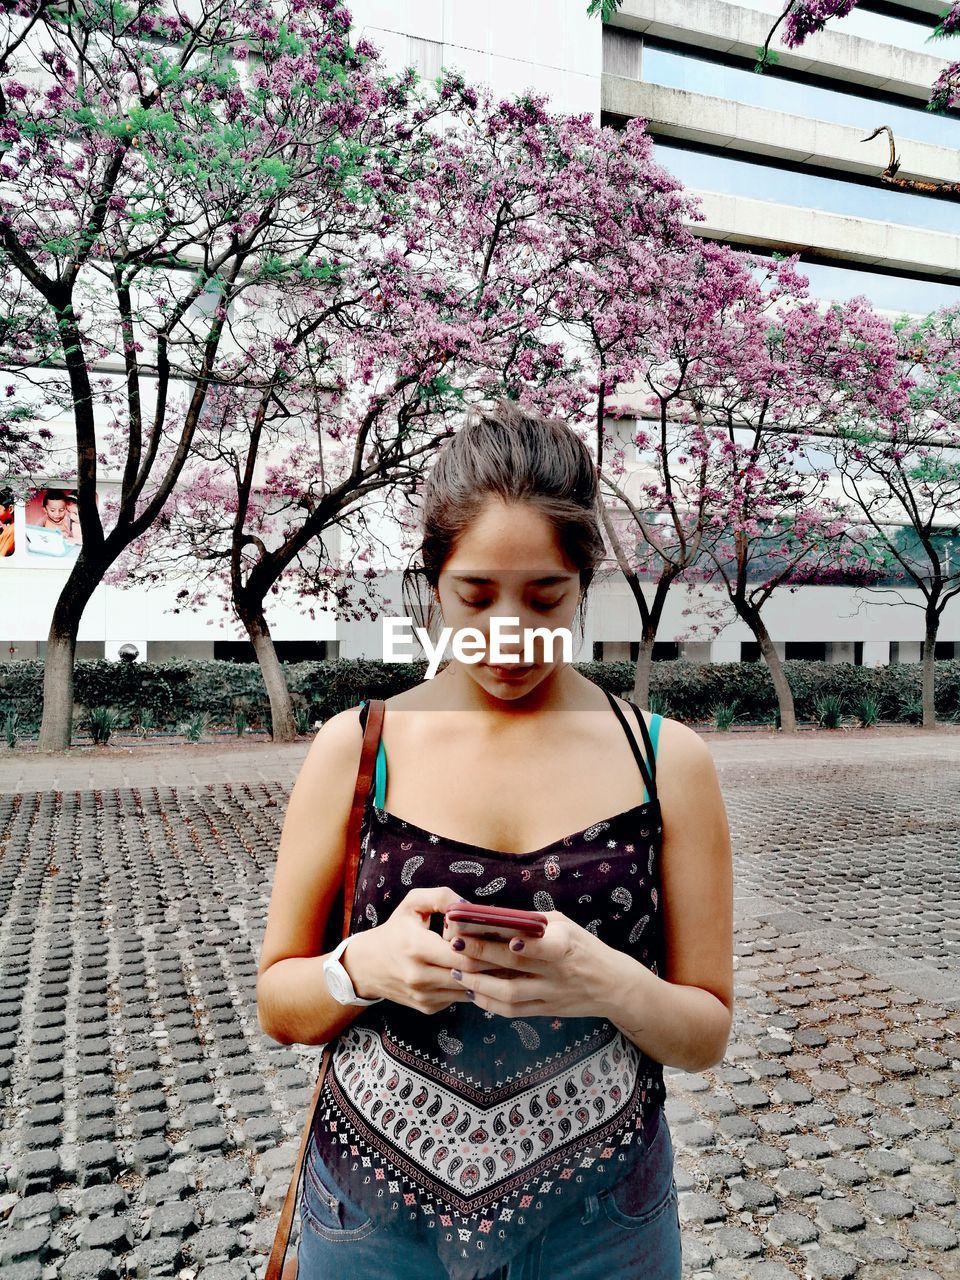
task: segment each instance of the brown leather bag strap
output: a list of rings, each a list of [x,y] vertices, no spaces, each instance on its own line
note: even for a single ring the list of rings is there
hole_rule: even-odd
[[[348,822],[344,879],[344,914],[342,937],[348,934],[361,852],[359,836],[366,800],[372,780],[384,713],[384,701],[372,700],[369,706],[352,808]],[[330,1061],[330,1046],[326,1045],[323,1051],[318,1077],[314,1089],[300,1143],[297,1159],[292,1173],[263,1280],[295,1280],[298,1262],[294,1257],[284,1264],[297,1203],[305,1156],[323,1083]]]
[[[343,902],[344,910],[342,932],[342,938],[349,934],[360,856],[360,832],[366,800],[373,780],[377,752],[380,741],[385,705],[383,700],[371,700],[368,705],[368,712],[353,804],[348,824],[347,848],[350,852],[345,868]]]

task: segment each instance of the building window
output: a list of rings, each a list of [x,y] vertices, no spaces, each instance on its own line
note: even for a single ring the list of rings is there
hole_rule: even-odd
[[[946,641],[935,643],[934,656],[935,660],[952,660],[956,655],[956,642]]]
[[[740,651],[740,662],[759,662],[761,657],[760,644],[754,641],[749,642],[741,642]]]
[[[781,71],[758,77],[749,67],[727,65],[704,56],[659,46],[649,38],[644,41],[632,36],[638,52],[630,53],[624,33],[618,32],[620,39],[612,43],[608,56],[607,46],[610,28],[604,30],[604,72],[641,79],[639,46],[643,46],[642,79],[646,82],[812,119],[860,129],[875,114],[905,137],[955,149],[960,131],[957,114],[935,115],[917,106],[877,100],[852,83],[843,89],[814,85],[808,78],[796,81]],[[925,52],[936,52],[931,45]]]
[[[863,641],[854,641],[854,665],[859,666],[863,665]]]
[[[679,644],[676,642],[654,642],[652,657],[653,661],[664,661],[679,659]]]
[[[338,642],[324,641],[274,641],[274,647],[279,661],[292,663],[335,659]],[[241,663],[256,663],[256,655],[252,644],[248,641],[214,641],[213,659]]]
[[[956,225],[956,209],[949,202],[922,195],[906,193],[824,176],[767,160],[761,165],[745,156],[734,158],[727,150],[722,156],[656,139],[653,158],[685,184],[697,190],[711,191],[841,215],[884,220],[899,225],[950,232]]]
[[[593,661],[597,662],[601,662],[604,660],[603,655],[603,642],[595,641],[593,644]]]
[[[896,641],[891,641],[889,645],[889,665],[900,664],[900,642]]]
[[[826,661],[827,653],[826,642],[789,642],[785,643],[785,659],[790,660]]]

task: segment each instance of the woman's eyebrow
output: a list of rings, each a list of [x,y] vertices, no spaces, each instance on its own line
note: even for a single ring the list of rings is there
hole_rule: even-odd
[[[550,585],[567,582],[575,575],[572,574],[553,574],[532,580],[532,585]],[[474,575],[452,574],[451,577],[456,581],[476,585],[488,585],[496,580],[492,578]]]

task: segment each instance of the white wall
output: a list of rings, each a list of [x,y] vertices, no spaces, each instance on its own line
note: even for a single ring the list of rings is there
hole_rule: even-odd
[[[426,60],[433,54],[445,66],[461,70],[469,82],[488,85],[496,94],[518,95],[530,88],[549,94],[554,111],[569,113],[588,113],[599,120],[602,49],[600,19],[587,17],[585,0],[487,0],[479,5],[462,0],[355,0],[349,7],[354,20],[353,39],[364,36],[381,49],[385,63],[393,69],[415,64],[422,73],[435,69]],[[418,40],[442,45],[442,51],[432,51],[417,45]]]

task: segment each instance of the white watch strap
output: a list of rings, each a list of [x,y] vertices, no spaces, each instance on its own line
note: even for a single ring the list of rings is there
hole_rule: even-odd
[[[340,962],[340,958],[349,943],[356,935],[351,934],[342,940],[326,959],[325,965],[339,964],[349,982],[349,975]],[[363,1006],[369,1006],[383,1000],[384,998],[367,999],[359,997],[353,988],[351,980],[350,985],[353,992],[353,998],[350,1003]]]

